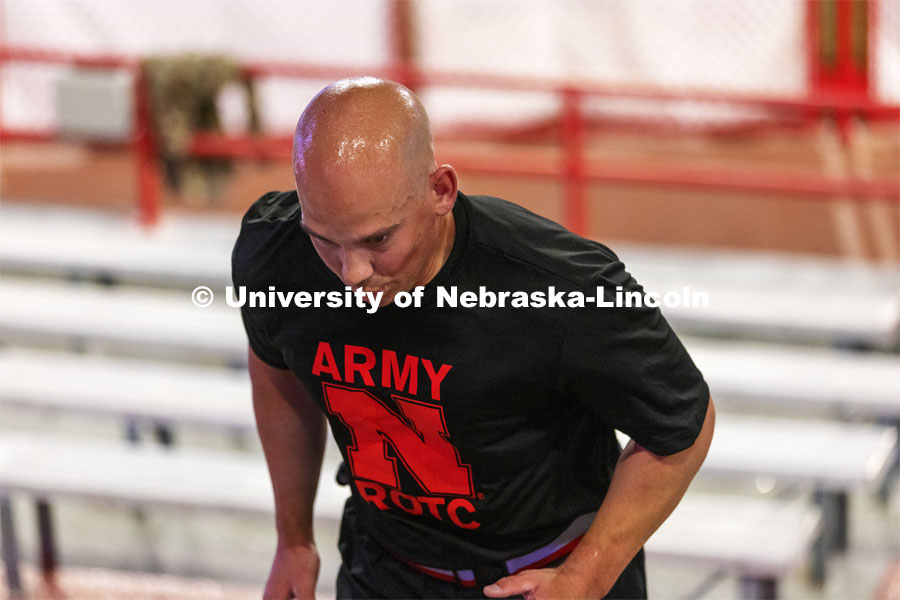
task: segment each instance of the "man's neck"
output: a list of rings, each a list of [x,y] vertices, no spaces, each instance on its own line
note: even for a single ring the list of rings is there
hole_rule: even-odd
[[[438,234],[439,240],[435,254],[435,258],[428,270],[428,274],[425,283],[430,282],[440,271],[446,263],[449,258],[454,246],[456,226],[454,214],[452,210],[441,218]]]

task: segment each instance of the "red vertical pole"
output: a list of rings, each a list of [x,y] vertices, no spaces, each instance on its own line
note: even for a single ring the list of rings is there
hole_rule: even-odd
[[[867,56],[869,54],[867,45],[871,39],[870,32],[860,21],[868,22],[873,11],[870,1],[852,0],[838,0],[837,11],[837,65],[834,82],[838,91],[850,97],[869,98],[868,71],[865,56],[860,56],[860,52]],[[852,116],[851,110],[840,111],[839,123],[846,143],[849,134],[850,120]]]
[[[6,62],[6,52],[4,46],[0,43],[0,86],[2,86],[3,74]],[[3,105],[2,93],[0,93],[0,134],[4,129],[4,124],[2,116],[2,103]],[[2,25],[2,21],[0,21],[0,25]]]
[[[866,80],[865,86],[866,98],[871,101],[874,94],[872,88],[871,84],[877,72],[876,66],[877,52],[877,36],[878,26],[879,4],[880,0],[869,0],[866,6],[867,14],[866,44],[867,44],[866,62],[865,66]]]
[[[854,72],[852,40],[853,22],[853,0],[837,0],[837,76],[842,88],[846,89],[850,86]]]
[[[805,36],[808,71],[807,82],[811,93],[821,88],[823,67],[820,47],[821,40],[820,19],[821,3],[817,0],[808,0],[805,4],[806,9],[805,20]]]
[[[138,172],[138,203],[139,223],[150,228],[158,223],[160,210],[160,177],[157,154],[153,136],[149,102],[149,92],[142,67],[137,65],[134,88],[135,92],[135,129],[133,133],[133,146],[137,162]]]
[[[389,43],[391,50],[391,63],[390,68],[396,81],[415,91],[418,81],[416,66],[416,44],[414,32],[414,2],[410,0],[387,0],[389,15]]]
[[[824,83],[823,76],[824,68],[821,42],[822,44],[821,18],[822,3],[818,0],[808,0],[805,4],[806,11],[805,16],[805,36],[808,72],[807,77],[807,93],[810,98],[814,98],[821,93]],[[819,110],[808,108],[803,111],[809,122],[814,122],[819,116]]]
[[[563,155],[565,179],[564,185],[565,193],[565,206],[564,213],[565,224],[572,232],[583,236],[587,234],[587,208],[585,166],[585,140],[584,131],[585,127],[582,110],[582,93],[573,87],[562,90],[563,110]]]
[[[836,88],[841,92],[848,92],[852,90],[853,68],[852,43],[852,0],[837,0],[836,33],[836,51],[837,61],[835,71],[835,80]],[[851,116],[847,110],[839,110],[838,115],[838,122],[842,141],[845,146],[849,144]]]

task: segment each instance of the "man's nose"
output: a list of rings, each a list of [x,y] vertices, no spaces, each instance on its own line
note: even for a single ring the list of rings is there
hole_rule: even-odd
[[[352,249],[346,249],[342,251],[341,277],[344,284],[356,288],[366,281],[374,272],[370,261],[366,252]]]

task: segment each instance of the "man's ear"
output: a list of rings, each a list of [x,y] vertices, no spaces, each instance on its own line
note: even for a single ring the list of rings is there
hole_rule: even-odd
[[[431,191],[434,193],[436,202],[436,211],[439,216],[443,216],[452,210],[456,200],[458,188],[458,177],[452,166],[444,164],[440,166],[431,174],[430,179]]]

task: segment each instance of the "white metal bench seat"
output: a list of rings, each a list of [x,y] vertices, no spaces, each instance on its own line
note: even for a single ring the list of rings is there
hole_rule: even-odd
[[[803,562],[821,527],[821,510],[808,504],[753,497],[716,495],[689,492],[685,499],[646,544],[647,560],[682,564],[723,570],[737,574],[741,598],[776,598],[779,579]]]
[[[714,397],[765,405],[767,409],[806,410],[810,408],[827,408],[846,416],[869,418],[900,419],[900,355],[886,353],[864,352],[826,348],[791,346],[752,342],[741,342],[684,337],[683,342],[713,391]]]
[[[246,370],[90,354],[78,354],[10,348],[0,352],[0,403],[5,405],[134,419],[144,419],[163,424],[182,424],[247,431],[255,431],[249,375]]]
[[[53,342],[75,344],[101,344],[120,351],[164,356],[168,358],[187,360],[212,360],[234,364],[246,364],[247,344],[238,309],[226,307],[223,299],[206,308],[198,308],[193,304],[189,293],[183,292],[100,286],[20,279],[5,277],[0,290],[0,337],[7,343]]]
[[[273,512],[272,493],[262,456],[182,448],[172,449],[129,445],[114,441],[18,433],[0,438],[0,478],[3,482],[3,513],[4,559],[10,581],[17,581],[18,548],[12,523],[10,495],[25,494],[47,502],[74,498],[166,509],[214,511],[267,517]],[[760,590],[771,590],[779,577],[793,568],[814,537],[820,518],[815,508],[758,499],[689,494],[673,515],[647,544],[649,556],[701,564],[714,569],[724,567],[738,574],[750,598]],[[332,469],[324,468],[315,505],[316,519],[339,520],[348,490],[335,483]],[[52,535],[45,531],[40,538],[52,544]]]

